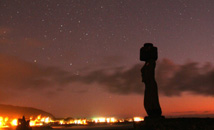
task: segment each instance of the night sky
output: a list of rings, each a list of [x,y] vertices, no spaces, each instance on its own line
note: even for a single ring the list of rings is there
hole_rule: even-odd
[[[203,115],[214,116],[214,110],[214,23],[214,0],[0,0],[0,104],[7,104],[21,106],[35,107],[49,112],[58,117],[83,117],[106,116],[123,117],[146,116],[143,104],[144,85],[141,81],[140,69],[144,63],[139,60],[139,51],[145,42],[152,42],[158,49],[159,57],[156,70],[156,77],[159,88],[160,101],[163,111],[163,115],[169,116],[186,115]]]

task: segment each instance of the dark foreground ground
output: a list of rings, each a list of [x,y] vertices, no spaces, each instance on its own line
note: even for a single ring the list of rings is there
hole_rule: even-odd
[[[52,127],[53,130],[214,130],[214,118],[172,118],[170,119],[166,119],[150,120],[146,120],[142,122],[133,123],[127,122],[129,123],[110,124],[100,124],[84,126],[79,126],[61,127]],[[38,129],[34,129],[32,130],[36,130]],[[48,129],[43,129],[46,130]]]
[[[174,118],[170,119],[152,120],[147,120],[142,122],[132,123],[132,122],[113,124],[101,124],[91,125],[87,125],[79,126],[81,125],[65,126],[54,126],[48,127],[50,126],[42,127],[33,127],[33,129],[31,130],[214,130],[214,118]],[[16,130],[14,129],[6,128],[8,129],[0,129],[1,130]]]
[[[174,118],[176,119],[171,118],[173,119],[169,119],[153,120],[148,120],[143,122],[137,123],[134,125],[134,129],[139,130],[214,130],[214,118]]]

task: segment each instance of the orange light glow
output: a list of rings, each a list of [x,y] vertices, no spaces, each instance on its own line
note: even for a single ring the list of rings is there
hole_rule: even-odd
[[[33,126],[42,126],[43,124],[47,124],[51,122],[53,122],[53,120],[49,117],[41,117],[41,115],[37,116],[37,118],[33,119],[33,117],[30,117],[30,124],[28,125]],[[8,117],[0,117],[0,128],[6,128],[11,126],[14,127],[12,126],[17,126],[18,124],[18,118],[9,119]]]
[[[4,117],[0,117],[0,128],[3,128],[8,127],[7,122],[8,121],[8,117],[2,118]]]
[[[134,117],[134,122],[144,121],[144,118],[138,117]]]
[[[98,117],[100,118],[94,118],[93,117],[92,122],[97,123],[114,123],[119,121],[115,118],[113,117],[111,117],[107,118],[103,117]]]
[[[42,126],[47,124],[52,125],[49,123],[58,123],[60,125],[73,124],[82,125],[86,125],[89,123],[87,122],[100,123],[110,123],[123,122],[126,120],[124,119],[117,119],[113,117],[101,117],[90,119],[88,120],[84,118],[82,119],[72,119],[68,120],[63,119],[59,120],[53,120],[49,117],[43,117],[40,115],[39,114],[36,118],[30,117],[31,118],[26,118],[26,120],[30,120],[29,124],[31,127],[36,126]],[[0,128],[5,128],[18,126],[19,125],[19,121],[18,118],[13,118],[11,119],[7,117],[1,117],[0,115]],[[137,121],[135,122],[145,120],[141,117],[134,117],[132,118],[128,118],[130,119],[126,121],[132,121],[130,122]]]
[[[18,120],[17,119],[13,119],[11,122],[12,127],[13,126],[17,126],[18,124]]]

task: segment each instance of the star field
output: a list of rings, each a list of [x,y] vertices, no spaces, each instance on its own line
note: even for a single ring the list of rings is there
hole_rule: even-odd
[[[47,0],[1,0],[0,5],[0,55],[12,57],[18,62],[29,63],[29,66],[36,66],[36,68],[51,67],[58,68],[52,72],[43,73],[40,78],[51,73],[57,73],[56,77],[48,77],[61,82],[57,85],[53,83],[53,86],[69,86],[71,82],[67,83],[67,74],[81,76],[97,70],[109,70],[109,73],[120,71],[119,68],[122,67],[129,69],[140,63],[139,58],[139,50],[145,42],[151,42],[158,47],[159,56],[159,60],[169,59],[176,64],[184,64],[188,61],[193,61],[202,64],[208,62],[213,65],[214,58],[213,54],[214,46],[214,2],[210,0],[114,0]],[[88,84],[94,80],[81,83],[75,85],[80,87],[68,88],[69,91],[84,91],[89,89]],[[52,112],[59,116],[69,114],[69,112],[59,112],[62,108],[51,109],[55,104],[50,102],[49,107],[42,108]],[[89,84],[93,89],[87,93],[91,95],[99,91],[99,85]],[[29,101],[21,98],[17,105],[28,105]],[[11,99],[10,101],[5,101],[5,103],[13,103],[16,101]],[[32,105],[41,107],[41,104],[37,103]],[[68,92],[65,92],[67,97],[71,98]],[[63,73],[64,77],[57,76]],[[72,97],[78,98],[79,96],[72,95]],[[88,111],[85,115],[91,116]],[[121,96],[117,102],[122,101]],[[60,105],[68,107],[65,103]],[[58,69],[64,71],[58,73]],[[96,98],[92,96],[94,103]],[[60,90],[62,93],[66,90]],[[21,103],[22,100],[27,103]],[[87,106],[88,103],[82,103]],[[53,91],[46,90],[50,93]],[[23,71],[28,71],[23,68]],[[17,62],[10,62],[14,64]],[[81,98],[86,97],[87,94]]]

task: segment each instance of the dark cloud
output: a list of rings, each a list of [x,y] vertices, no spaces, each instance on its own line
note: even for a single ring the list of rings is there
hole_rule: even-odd
[[[108,69],[104,69],[96,70],[89,72],[82,72],[79,74],[73,74],[55,67],[47,67],[41,66],[37,64],[26,62],[15,57],[0,54],[0,67],[1,71],[0,76],[0,89],[1,93],[6,93],[12,90],[17,90],[21,91],[27,89],[41,89],[39,90],[48,89],[58,91],[59,89],[62,91],[61,89],[66,86],[71,86],[72,88],[72,83],[77,82],[75,83],[94,84],[98,84],[106,90],[111,93],[120,94],[143,94],[144,89],[144,85],[141,81],[141,75],[140,70],[143,64],[137,64],[130,68],[120,67]],[[183,92],[190,92],[203,95],[210,96],[214,96],[214,68],[209,62],[202,66],[195,62],[190,62],[180,65],[176,64],[169,60],[165,59],[157,63],[156,73],[156,77],[158,84],[160,93],[164,95],[169,96],[179,95]],[[88,88],[80,91],[85,92]]]
[[[200,94],[209,96],[213,96],[214,92],[214,67],[209,63],[205,63],[203,66],[198,63],[194,62],[189,62],[185,64],[179,65],[174,64],[173,62],[166,59],[160,62],[157,68],[157,80],[159,84],[160,92],[167,96],[178,95],[185,91],[191,92],[196,94]]]
[[[0,89],[4,90],[7,89],[17,89],[21,90],[34,88],[38,88],[40,89],[48,87],[61,86],[67,85],[70,81],[69,80],[69,73],[58,68],[54,67],[48,67],[40,66],[37,64],[27,62],[19,59],[15,57],[9,56],[4,55],[0,54],[0,71],[1,69],[0,78]]]
[[[179,95],[183,92],[191,92],[196,94],[200,94],[208,96],[214,96],[214,69],[210,63],[206,63],[204,66],[200,66],[197,62],[189,62],[185,64],[180,65],[176,64],[169,60],[164,59],[157,64],[156,73],[156,77],[158,84],[160,93],[165,94],[163,95],[170,96]],[[143,64],[138,64],[129,69],[121,68],[117,68],[111,71],[107,70],[100,70],[94,71],[84,76],[75,76],[71,77],[72,81],[81,82],[88,84],[97,83],[102,86],[104,85],[107,90],[112,93],[123,94],[143,94],[144,85],[141,81],[141,77],[140,70]]]
[[[133,93],[142,94],[144,87],[143,89],[143,85],[141,82],[141,75],[139,69],[140,71],[141,66],[142,65],[138,64],[129,69],[126,69],[122,67],[120,67],[109,70],[108,69],[100,70],[93,71],[88,74],[84,76],[79,75],[77,76],[72,76],[72,81],[82,82],[86,84],[98,83],[110,92],[112,93],[123,94],[129,94]]]

